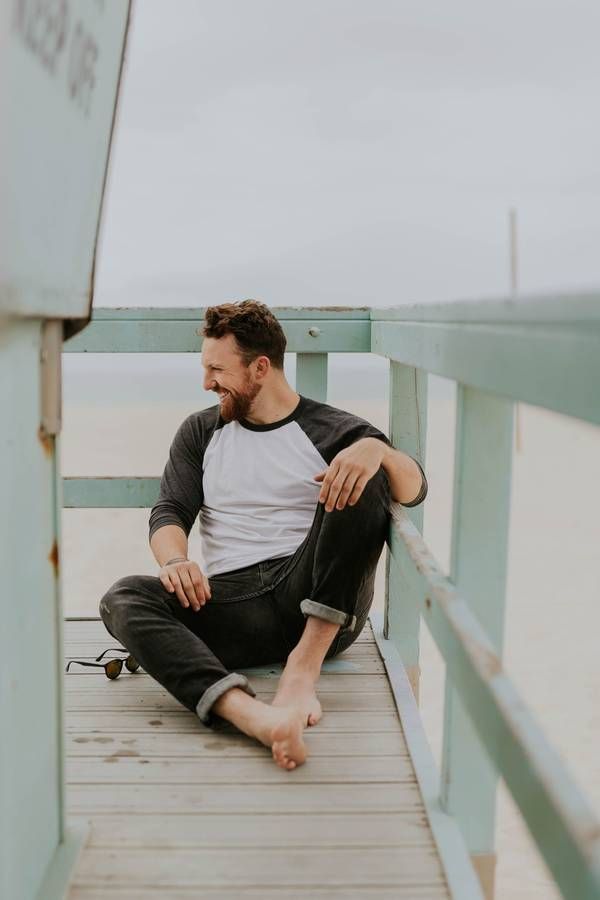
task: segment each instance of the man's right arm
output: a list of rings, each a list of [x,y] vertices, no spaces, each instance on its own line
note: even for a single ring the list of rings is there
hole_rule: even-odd
[[[196,563],[187,559],[189,533],[203,502],[202,471],[203,444],[200,423],[197,417],[191,416],[182,423],[172,443],[168,460],[161,480],[159,496],[150,514],[149,535],[151,549],[160,567],[159,578],[168,592],[176,594],[182,606],[198,610],[210,596],[209,580]]]
[[[150,541],[150,546],[159,566],[164,567],[169,560],[178,559],[187,559],[188,545],[188,538],[185,532],[177,525],[164,525],[154,532]]]

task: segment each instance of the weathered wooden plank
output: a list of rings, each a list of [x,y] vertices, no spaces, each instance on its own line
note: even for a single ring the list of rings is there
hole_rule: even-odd
[[[111,320],[120,322],[127,320],[147,320],[194,321],[197,325],[203,321],[205,313],[205,307],[132,307],[95,307],[93,311],[93,320]],[[279,321],[315,319],[329,319],[334,321],[343,320],[370,320],[370,307],[366,306],[357,307],[349,306],[302,306],[300,307],[270,307],[271,311]]]
[[[135,694],[159,694],[164,690],[159,683],[146,674],[135,673],[133,677],[124,670],[119,678],[112,681],[108,679],[100,668],[94,679],[85,674],[80,674],[71,668],[64,679],[67,694],[86,692],[95,694],[109,692],[111,696],[121,694],[131,696]],[[387,678],[382,674],[330,674],[324,673],[316,684],[317,692],[344,693],[350,692],[355,695],[362,693],[389,693]],[[250,681],[253,688],[260,692],[271,692],[277,689],[278,677],[250,676]]]
[[[381,618],[381,628],[375,631],[377,641],[385,661],[390,683],[402,721],[405,741],[411,757],[432,832],[442,863],[451,895],[462,900],[482,900],[483,894],[457,822],[440,806],[440,777],[423,726],[413,691],[399,653],[393,642],[383,637],[383,618]]]
[[[381,660],[374,655],[362,656],[355,660],[346,659],[341,656],[327,661],[322,666],[322,675],[332,675],[336,673],[346,676],[382,675],[385,669]],[[283,666],[278,664],[270,667],[258,667],[251,669],[239,669],[239,673],[246,674],[249,679],[262,678],[277,682],[282,674]],[[68,680],[72,678],[83,679],[95,678],[103,681],[107,678],[100,669],[74,665],[70,669],[65,680],[67,687],[72,683]],[[71,659],[81,659],[93,662],[102,650],[107,649],[95,642],[91,644],[77,646],[85,651],[81,653],[68,652],[64,658],[66,664]],[[149,675],[140,668],[134,675],[142,683],[150,679]],[[129,675],[124,669],[122,675]]]
[[[69,477],[63,478],[63,508],[151,508],[156,501],[159,491],[160,478],[156,477]]]
[[[449,896],[444,884],[417,885],[413,884],[407,886],[397,885],[390,887],[378,885],[375,894],[370,886],[367,894],[364,887],[354,888],[346,885],[341,887],[321,886],[316,888],[295,886],[291,888],[277,887],[245,888],[237,885],[232,891],[225,888],[177,887],[163,887],[155,888],[148,886],[139,889],[135,886],[125,888],[111,887],[108,897],[105,889],[80,885],[74,886],[68,896],[68,900],[191,900],[271,900],[342,900],[372,900],[444,900]]]
[[[500,658],[502,653],[510,505],[514,410],[512,402],[459,385],[457,391],[455,471],[450,578],[481,624]],[[493,893],[494,872],[495,802],[498,776],[457,693],[449,676],[445,688],[444,730],[441,773],[441,800],[443,805],[458,821],[471,854],[478,857],[478,867],[488,895]]]
[[[464,324],[406,321],[372,321],[372,351],[405,364],[417,367],[484,391],[547,408],[597,424],[600,420],[597,386],[600,381],[600,328],[597,323],[579,325]]]
[[[449,673],[476,728],[478,736],[505,781],[558,885],[566,896],[600,897],[600,822],[584,796],[566,770],[560,758],[550,746],[505,673],[494,647],[452,582],[445,575],[429,551],[413,524],[398,505],[392,505],[393,526],[406,543],[412,558],[426,585],[426,594],[423,615],[447,665]]]
[[[357,853],[354,849],[321,850],[317,848],[291,850],[215,848],[209,849],[171,849],[168,854],[134,848],[122,849],[88,848],[74,874],[73,883],[125,887],[131,884],[220,886],[227,887],[298,886],[347,885],[368,889],[373,886],[418,883],[433,884],[443,882],[443,874],[435,852],[427,848],[415,847],[407,848],[371,848],[366,853]]]
[[[96,693],[88,691],[70,691],[68,697],[70,711],[81,710],[97,711],[124,710],[143,710],[160,712],[178,712],[184,708],[173,696],[162,690],[158,693],[150,692],[135,693],[131,691],[113,691],[108,686],[106,690]],[[370,711],[382,711],[395,709],[393,700],[388,691],[379,691],[356,693],[339,693],[321,692],[319,698],[324,712],[369,710]],[[275,689],[269,692],[257,692],[257,698],[266,702],[273,700]]]
[[[228,758],[204,757],[199,753],[195,759],[181,758],[174,761],[168,759],[126,756],[109,750],[103,758],[67,757],[66,780],[69,785],[90,784],[148,784],[161,785],[194,784],[198,785],[239,784],[241,792],[247,785],[274,784],[288,784],[290,773],[273,764],[270,749],[264,748],[263,756]],[[412,764],[406,756],[350,757],[321,756],[309,759],[296,773],[293,783],[312,784],[335,784],[416,782]]]
[[[327,401],[328,379],[328,353],[298,353],[296,359],[296,391],[302,395],[324,403]]]
[[[111,735],[128,732],[145,732],[214,734],[217,733],[205,727],[194,714],[181,707],[177,712],[126,710],[107,711],[99,710],[68,710],[65,726],[67,732]],[[400,728],[397,712],[393,711],[374,712],[370,710],[363,710],[359,713],[344,711],[329,711],[318,724],[319,732],[336,732],[348,734],[371,732],[394,732]],[[235,733],[232,729],[223,733]]]
[[[420,610],[422,598],[417,594],[421,586],[409,578],[401,565],[394,568],[390,566],[389,552],[394,553],[398,562],[401,549],[394,545],[396,538],[393,529],[390,534],[390,548],[386,560],[386,576],[384,626],[385,634],[396,642],[417,699],[419,694],[419,650]],[[418,460],[424,466],[425,460],[427,421],[427,372],[390,360],[389,421],[390,436],[394,446]],[[411,509],[406,512],[422,534],[423,528],[423,505]]]
[[[543,294],[493,299],[489,298],[428,303],[398,304],[392,307],[371,308],[371,320],[463,323],[515,323],[536,325],[577,323],[588,326],[600,322],[600,293],[596,291]]]
[[[243,735],[234,732],[221,735],[208,731],[192,733],[138,733],[134,732],[111,735],[67,734],[65,740],[66,754],[70,757],[95,757],[114,753],[144,757],[166,757],[170,759],[209,757],[225,758],[263,756],[264,748],[257,742]],[[334,756],[338,757],[370,755],[374,757],[385,756],[407,756],[407,750],[401,731],[354,733],[349,739],[338,733],[324,733],[318,728],[308,728],[305,733],[305,739],[311,757],[324,756]]]
[[[93,819],[87,847],[119,847],[155,848],[165,852],[171,848],[212,847],[293,847],[350,848],[410,846],[434,847],[426,817],[418,812],[403,815],[401,823],[395,813],[377,813],[353,815],[323,814],[314,817],[270,814],[247,814],[240,816],[214,813],[210,816],[185,814],[160,817],[140,816],[133,817],[102,815]]]
[[[150,352],[155,353],[172,352],[181,353],[202,351],[201,324],[192,320],[162,319],[101,319],[95,317],[84,331],[71,339],[64,346],[64,352],[122,353]],[[309,319],[286,319],[281,322],[287,341],[286,352],[311,353],[348,352],[369,352],[371,347],[370,321],[366,319],[340,319],[318,319],[317,334]]]
[[[294,774],[300,772],[298,767],[290,776],[288,784],[251,785],[242,790],[236,785],[170,785],[158,790],[156,785],[134,785],[122,784],[110,789],[105,785],[79,785],[67,793],[67,806],[73,815],[112,813],[142,815],[150,814],[161,815],[202,812],[206,813],[225,812],[240,814],[253,813],[319,814],[334,811],[339,813],[423,812],[423,805],[418,788],[412,783],[331,785],[325,784],[312,785],[294,781]]]

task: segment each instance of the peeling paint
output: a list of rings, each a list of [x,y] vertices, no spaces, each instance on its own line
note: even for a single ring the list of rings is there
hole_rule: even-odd
[[[55,577],[58,577],[60,564],[58,543],[57,543],[56,538],[53,542],[48,558],[54,570]]]
[[[52,459],[54,455],[55,443],[53,436],[49,435],[41,425],[38,430],[38,439],[41,444],[47,458]]]

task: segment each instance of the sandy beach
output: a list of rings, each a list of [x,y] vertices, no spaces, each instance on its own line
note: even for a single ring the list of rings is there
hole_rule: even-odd
[[[600,479],[593,477],[600,450],[600,430],[540,409],[522,406],[520,412],[521,450],[514,453],[505,651],[506,668],[525,701],[597,810],[600,806],[600,667],[597,644],[600,622],[597,509],[600,505]],[[132,405],[124,395],[99,400],[105,385],[98,385],[97,396],[82,383],[67,389],[61,450],[64,475],[160,475],[172,437],[181,420],[199,405],[193,395],[149,395],[145,387]],[[135,572],[156,574],[156,565],[147,546],[147,510],[66,510],[63,517],[63,606],[65,615],[96,616],[100,596],[119,576]],[[451,383],[432,377],[430,385],[426,469],[431,490],[425,508],[425,538],[439,561],[447,570],[452,496],[454,397]],[[553,900],[557,895],[506,792],[501,788],[498,821],[498,900]],[[422,628],[422,714],[434,755],[440,759],[444,678],[444,665],[426,629]],[[347,390],[345,404],[343,380],[332,384],[329,402],[357,413],[387,432],[387,401],[384,390],[376,394],[373,387],[386,367],[380,366],[362,392]],[[201,562],[199,538],[196,530],[190,539],[190,554]],[[379,569],[377,604],[381,604],[383,593],[383,557]]]

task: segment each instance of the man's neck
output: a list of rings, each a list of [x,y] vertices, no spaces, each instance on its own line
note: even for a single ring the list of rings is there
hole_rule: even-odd
[[[263,389],[255,399],[250,412],[246,417],[247,421],[253,424],[270,424],[285,418],[293,412],[300,400],[300,395],[286,383],[280,387],[272,389],[267,392]]]

